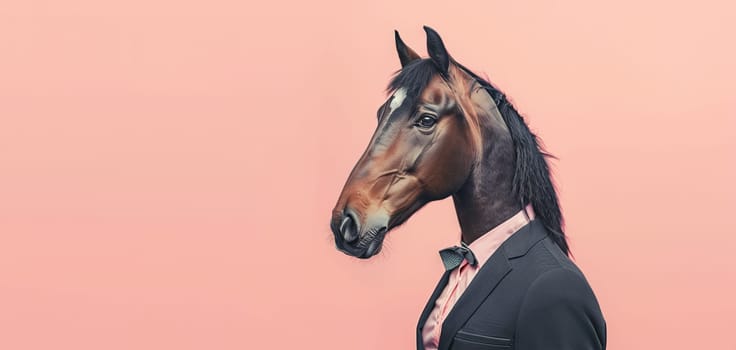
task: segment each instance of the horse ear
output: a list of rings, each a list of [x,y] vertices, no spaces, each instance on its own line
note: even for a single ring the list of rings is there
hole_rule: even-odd
[[[420,59],[419,55],[405,44],[401,38],[397,30],[395,30],[395,39],[397,52],[401,63],[402,68],[411,62],[415,60]]]
[[[433,29],[427,26],[423,26],[427,36],[427,49],[430,57],[435,64],[440,70],[443,74],[447,74],[449,67],[450,57],[438,33]]]

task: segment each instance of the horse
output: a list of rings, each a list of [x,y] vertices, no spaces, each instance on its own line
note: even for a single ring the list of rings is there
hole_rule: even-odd
[[[427,203],[452,196],[464,243],[469,244],[529,204],[551,238],[566,256],[570,254],[557,194],[551,178],[547,158],[557,159],[545,150],[541,141],[530,129],[504,93],[451,57],[438,33],[425,25],[429,58],[422,58],[404,43],[396,30],[395,41],[401,67],[394,75],[387,87],[388,99],[378,108],[376,129],[366,149],[350,173],[331,213],[330,227],[335,239],[336,248],[350,256],[366,259],[379,253],[387,233],[405,222]]]

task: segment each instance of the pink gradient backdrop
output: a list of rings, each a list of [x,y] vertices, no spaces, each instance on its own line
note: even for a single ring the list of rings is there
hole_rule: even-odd
[[[258,7],[242,1],[8,1],[0,2],[0,349],[412,349],[415,322],[442,269],[436,251],[456,241],[459,231],[450,200],[430,204],[388,238],[387,249],[372,261],[357,261],[335,251],[328,227],[329,213],[348,174],[374,130],[375,112],[391,73],[398,68],[392,30],[399,29],[410,46],[425,53],[423,23],[440,31],[451,53],[470,68],[485,73],[509,95],[558,160],[553,165],[575,257],[597,293],[609,327],[609,349],[736,349],[732,328],[736,322],[736,231],[733,220],[736,203],[736,101],[734,97],[736,8],[731,1],[612,1],[485,1],[456,6],[447,2],[391,1],[351,4],[343,1],[259,2]]]

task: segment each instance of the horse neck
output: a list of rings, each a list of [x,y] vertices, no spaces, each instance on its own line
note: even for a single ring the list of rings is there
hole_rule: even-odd
[[[480,160],[473,169],[468,179],[458,191],[453,194],[453,200],[462,234],[462,240],[468,245],[518,212],[522,207],[521,203],[512,196],[512,184],[515,168],[515,153],[512,140],[507,130],[494,130],[490,123],[481,127],[483,144],[481,148]]]

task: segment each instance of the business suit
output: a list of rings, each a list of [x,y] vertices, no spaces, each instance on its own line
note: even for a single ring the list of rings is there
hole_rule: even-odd
[[[582,273],[548,236],[547,231],[539,220],[532,220],[502,244],[483,266],[447,316],[442,326],[438,350],[451,350],[514,349],[519,350],[544,349],[606,349],[606,324],[594,294]],[[417,349],[423,350],[422,329],[440,294],[448,282],[449,272],[445,272],[420,316],[417,328]]]

